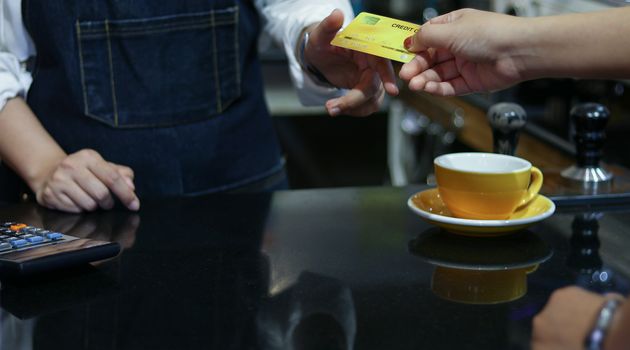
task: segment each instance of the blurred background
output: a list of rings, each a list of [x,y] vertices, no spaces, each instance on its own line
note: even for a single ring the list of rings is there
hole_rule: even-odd
[[[485,116],[488,109],[497,102],[516,102],[527,112],[527,123],[521,133],[516,154],[528,159],[544,170],[555,171],[574,163],[576,153],[572,138],[574,127],[569,116],[572,107],[582,102],[596,102],[605,105],[611,112],[606,128],[607,138],[603,146],[603,162],[624,171],[630,167],[630,136],[630,100],[628,93],[630,82],[619,80],[546,79],[523,83],[498,93],[472,95],[459,98],[439,98],[405,91],[397,98],[389,99],[380,112],[367,118],[340,117],[334,118],[327,117],[323,108],[305,108],[300,105],[290,83],[284,53],[267,37],[263,36],[260,42],[260,50],[264,65],[267,99],[285,154],[291,188],[355,186],[405,185],[411,183],[432,183],[432,159],[439,154],[458,151],[492,151],[492,130]],[[468,7],[520,16],[540,16],[566,13],[594,11],[613,7],[630,5],[630,0],[560,0],[550,1],[528,0],[440,0],[431,1],[411,0],[352,0],[355,13],[365,11],[422,24],[430,18],[456,9]]]

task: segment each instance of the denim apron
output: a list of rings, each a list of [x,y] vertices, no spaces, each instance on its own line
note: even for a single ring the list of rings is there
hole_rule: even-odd
[[[87,148],[97,150],[106,160],[131,167],[135,173],[136,192],[142,197],[192,195],[238,189],[272,178],[286,184],[281,157],[278,144],[264,100],[261,70],[257,55],[258,15],[250,0],[23,0],[22,6],[24,22],[36,46],[37,57],[27,101],[46,129],[68,154]]]

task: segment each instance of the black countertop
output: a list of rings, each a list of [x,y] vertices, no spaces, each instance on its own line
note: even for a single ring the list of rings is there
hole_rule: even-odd
[[[125,250],[119,257],[99,264],[28,279],[1,281],[0,349],[474,349],[529,349],[532,319],[555,289],[574,283],[600,292],[613,291],[627,293],[630,288],[630,208],[559,208],[553,216],[523,232],[499,238],[471,238],[445,233],[418,218],[406,206],[406,199],[422,187],[401,188],[352,188],[288,191],[256,195],[214,195],[202,198],[144,202],[140,212],[112,211],[79,216],[48,211],[29,203],[0,208],[4,220],[20,221],[63,231],[72,235],[120,241]]]

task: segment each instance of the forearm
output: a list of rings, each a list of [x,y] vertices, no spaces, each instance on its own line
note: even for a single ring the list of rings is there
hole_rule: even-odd
[[[627,39],[630,35],[630,8],[620,8],[606,11],[556,16],[529,18],[521,23],[525,26],[519,29],[518,39],[514,41],[514,50],[524,63],[524,78],[531,79],[546,77],[611,78],[630,78],[630,44]]]
[[[0,112],[0,158],[22,178],[26,181],[30,188],[35,190],[42,185],[43,180],[54,167],[58,163],[67,155],[44,128],[22,98],[12,98]]]

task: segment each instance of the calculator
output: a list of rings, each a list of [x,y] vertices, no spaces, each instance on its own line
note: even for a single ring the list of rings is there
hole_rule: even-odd
[[[31,226],[24,223],[12,222],[0,223],[0,277],[30,275],[42,272],[61,269],[110,258],[118,255],[121,249],[118,243],[76,237],[38,227]]]

